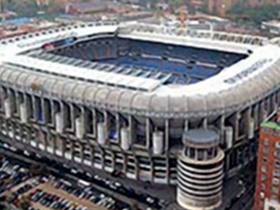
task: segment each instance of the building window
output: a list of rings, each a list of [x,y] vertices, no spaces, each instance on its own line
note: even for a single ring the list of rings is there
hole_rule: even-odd
[[[262,174],[261,177],[261,181],[267,180],[266,179],[266,175]]]
[[[260,200],[259,202],[259,206],[261,210],[263,210],[264,203],[263,200]]]
[[[268,148],[266,147],[263,148],[263,153],[266,154],[268,154]]]
[[[261,171],[265,173],[267,171],[267,167],[266,166],[262,166],[261,169]]]
[[[260,198],[263,198],[261,199],[265,198],[265,196],[264,192],[260,192]]]
[[[268,139],[264,139],[264,145],[267,146],[269,145],[269,140]]]
[[[271,129],[267,128],[263,128],[262,131],[263,133],[267,133],[270,134],[271,133]]]
[[[276,151],[275,150],[274,155],[276,158],[280,158],[280,151]]]
[[[264,165],[265,164],[267,163],[267,157],[263,157],[262,161]]]
[[[276,142],[275,144],[275,148],[280,149],[280,142]]]
[[[277,185],[279,184],[279,179],[277,178],[273,178],[272,180],[272,184]]]
[[[280,161],[279,160],[275,160],[274,163],[274,167],[279,168],[280,168]]]
[[[273,172],[273,176],[275,176],[279,177],[280,175],[280,170],[279,169],[275,169]]]
[[[277,194],[278,194],[278,187],[272,187],[271,189],[272,193]]]
[[[260,186],[261,190],[265,190],[265,184],[262,183]]]
[[[273,193],[270,197],[270,199],[274,201],[278,201],[278,196],[274,194]]]

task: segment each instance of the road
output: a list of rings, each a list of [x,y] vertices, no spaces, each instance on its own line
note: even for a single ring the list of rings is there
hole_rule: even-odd
[[[244,194],[230,209],[231,210],[251,210],[253,205],[254,196],[253,196],[252,192],[255,186],[256,185],[252,185]]]

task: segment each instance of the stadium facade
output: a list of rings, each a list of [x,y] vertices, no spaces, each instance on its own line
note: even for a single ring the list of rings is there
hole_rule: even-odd
[[[128,178],[155,183],[177,185],[177,200],[180,205],[189,209],[213,209],[221,204],[222,181],[224,177],[229,177],[237,171],[241,164],[247,164],[256,154],[255,134],[264,118],[276,110],[280,102],[280,47],[268,38],[208,31],[197,31],[136,23],[117,24],[113,23],[90,23],[63,27],[28,34],[0,41],[0,91],[1,95],[0,112],[1,140],[17,148],[32,151],[76,167],[98,169],[110,172],[115,170],[122,171]]]

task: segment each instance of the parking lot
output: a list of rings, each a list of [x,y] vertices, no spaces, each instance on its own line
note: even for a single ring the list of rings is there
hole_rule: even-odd
[[[33,176],[29,169],[23,166],[14,163],[4,158],[1,162],[0,175],[0,181],[7,184],[1,185],[1,197],[5,202],[19,208],[23,203],[28,206],[28,210],[53,210],[55,209],[64,210],[127,210],[131,209],[129,205],[105,194],[91,186],[91,184],[82,180],[75,182],[56,177],[52,175],[39,175]]]
[[[8,146],[8,143],[0,143],[0,151],[11,158],[16,159],[24,164],[27,163],[31,164],[35,163],[47,167],[49,171],[58,176],[63,176],[74,180],[69,182],[78,182],[78,180],[82,180],[90,183],[92,187],[94,187],[108,197],[112,197],[116,201],[117,205],[121,205],[121,208],[115,208],[121,210],[123,205],[127,209],[135,208],[136,205],[138,209],[145,209],[149,208],[154,209],[166,209],[166,206],[170,204],[170,202],[173,197],[173,190],[171,191],[155,188],[149,184],[144,184],[143,189],[134,184],[130,182],[126,183],[126,180],[124,180],[120,177],[118,178],[114,175],[110,176],[110,175],[105,176],[94,171],[88,172],[84,169],[75,169],[76,165],[73,163],[65,164],[40,156],[35,153],[17,149],[11,150],[12,146]],[[165,195],[163,199],[162,193]],[[147,186],[149,190],[147,192]]]
[[[58,205],[60,209],[70,210],[103,209],[131,210],[136,209],[142,210],[151,209],[155,210],[180,209],[174,202],[173,191],[157,186],[152,185],[149,183],[142,183],[142,187],[135,184],[130,180],[123,179],[119,172],[114,172],[110,175],[104,175],[98,171],[91,171],[90,173],[85,169],[77,169],[74,163],[67,164],[40,156],[35,153],[22,150],[17,150],[6,147],[0,142],[0,152],[7,157],[1,160],[0,161],[0,181],[3,185],[0,185],[0,194],[7,191],[10,194],[19,190],[19,198],[22,194],[35,193],[40,193],[33,190],[42,190],[47,198],[42,197],[40,201],[33,201],[34,197],[30,200],[31,207],[28,210],[35,210],[52,209]],[[227,184],[230,190],[226,190],[225,195],[227,202],[224,202],[221,209],[235,209],[235,206],[243,206],[243,201],[238,200],[237,204],[234,199],[240,195],[243,197],[243,187],[235,184],[240,182],[237,176]],[[39,176],[39,182],[29,190],[30,186],[23,188],[26,184],[30,184],[30,180],[35,179],[29,169],[32,164],[44,166],[48,169],[48,174],[51,174],[50,177]],[[52,197],[53,192],[61,197]],[[45,178],[49,178],[52,180],[44,181]],[[6,158],[11,160],[7,162]],[[96,205],[93,208],[92,204]]]

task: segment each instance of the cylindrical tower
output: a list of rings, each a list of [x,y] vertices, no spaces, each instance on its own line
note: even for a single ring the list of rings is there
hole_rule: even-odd
[[[216,208],[221,204],[222,198],[223,172],[223,166],[224,152],[219,147],[219,135],[214,130],[206,129],[196,129],[187,131],[183,135],[184,149],[178,158],[177,171],[178,171],[177,182],[177,203],[188,210],[210,210]]]

